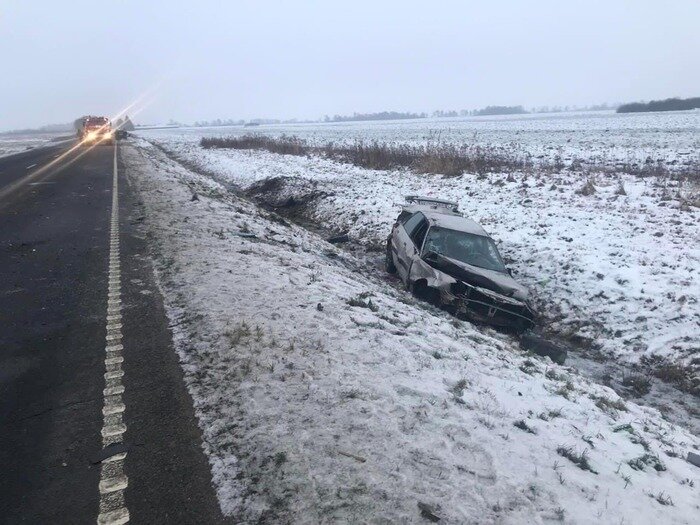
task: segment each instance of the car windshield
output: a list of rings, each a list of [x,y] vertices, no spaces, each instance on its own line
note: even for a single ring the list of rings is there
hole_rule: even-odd
[[[88,120],[85,125],[85,127],[102,127],[108,125],[108,121],[105,119],[91,119],[93,120]]]
[[[507,272],[493,240],[488,237],[438,227],[434,227],[429,230],[424,247],[424,253],[433,252],[452,259],[478,267],[499,272]]]

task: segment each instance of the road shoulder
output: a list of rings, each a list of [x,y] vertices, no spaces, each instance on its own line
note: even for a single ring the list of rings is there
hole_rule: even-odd
[[[211,471],[202,450],[201,433],[194,414],[191,398],[184,385],[181,368],[172,344],[172,338],[149,256],[147,243],[140,226],[145,211],[128,183],[128,176],[121,166],[120,195],[121,204],[123,333],[127,432],[125,438],[129,448],[129,460],[126,465],[130,488],[125,495],[132,522],[203,523],[225,523],[211,484]]]

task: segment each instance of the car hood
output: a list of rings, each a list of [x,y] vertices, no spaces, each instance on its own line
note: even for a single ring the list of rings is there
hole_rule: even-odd
[[[449,275],[454,278],[465,282],[471,285],[481,287],[512,298],[527,302],[529,298],[529,292],[527,288],[519,283],[508,274],[482,268],[474,266],[464,262],[449,258],[439,254],[435,254],[434,256],[424,260],[432,267]]]

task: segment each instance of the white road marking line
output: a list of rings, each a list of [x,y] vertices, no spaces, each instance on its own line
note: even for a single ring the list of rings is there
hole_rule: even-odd
[[[36,162],[35,164],[30,165],[26,167],[26,170],[28,170],[36,166],[37,166]]]
[[[125,411],[125,407],[124,404],[119,404],[115,402],[116,403],[109,406],[105,406],[103,409],[103,415],[106,416]]]
[[[124,361],[122,340],[121,291],[119,242],[117,147],[114,147],[111,226],[109,247],[108,284],[106,322],[105,351],[105,380],[103,414],[103,424],[101,432],[103,447],[122,442],[127,428],[123,420],[125,405],[123,401],[124,386],[122,380],[124,373],[121,365]],[[119,525],[129,522],[130,516],[125,501],[124,492],[128,486],[128,478],[124,472],[124,464],[128,454],[124,452],[111,457],[101,463],[99,490],[100,495],[99,512],[97,519],[98,525]]]
[[[117,395],[121,395],[124,391],[124,387],[122,386],[118,386],[116,387],[110,387],[106,388],[103,390],[103,394],[105,397],[112,396],[116,397]]]

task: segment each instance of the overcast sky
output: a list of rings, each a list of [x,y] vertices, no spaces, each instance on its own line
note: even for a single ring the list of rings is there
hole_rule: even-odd
[[[632,1],[381,1],[215,1],[139,0],[106,1],[0,0],[0,54],[2,58],[0,90],[0,130],[71,121],[82,114],[113,114],[143,93],[151,93],[151,103],[133,119],[138,122],[161,122],[171,118],[186,122],[219,118],[318,118],[326,115],[389,110],[429,112],[438,109],[469,109],[492,105],[576,105],[682,96],[700,96],[700,0]]]

